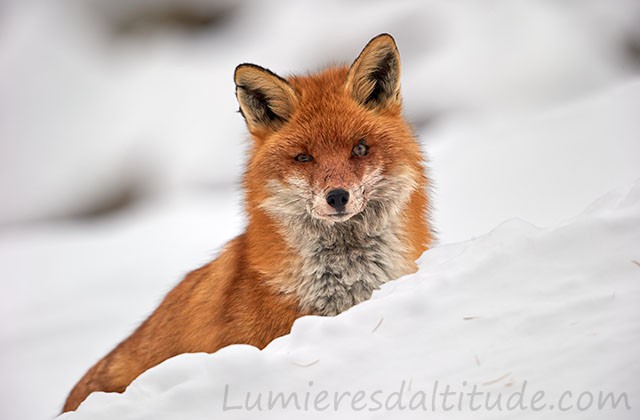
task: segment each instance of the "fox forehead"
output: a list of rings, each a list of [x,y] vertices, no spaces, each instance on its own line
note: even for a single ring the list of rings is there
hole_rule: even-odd
[[[282,129],[277,137],[316,143],[317,147],[323,145],[334,147],[344,143],[348,145],[369,133],[375,124],[368,112],[357,104],[350,96],[345,89],[347,69],[340,67],[333,67],[312,75],[300,76],[293,76],[287,79],[299,96],[299,101],[289,122]]]
[[[345,86],[348,69],[344,66],[336,66],[306,75],[294,75],[287,78],[288,83],[295,89],[298,94],[300,99],[299,106],[304,107],[323,105],[328,106],[338,99],[347,97]]]
[[[288,81],[300,97],[294,112],[287,123],[278,131],[264,139],[263,146],[274,147],[278,149],[289,148],[293,151],[322,153],[326,156],[335,153],[348,153],[362,139],[372,144],[381,139],[388,137],[397,137],[398,129],[391,134],[394,124],[392,119],[379,114],[374,114],[358,105],[345,90],[347,68],[334,67],[312,75],[289,77]]]

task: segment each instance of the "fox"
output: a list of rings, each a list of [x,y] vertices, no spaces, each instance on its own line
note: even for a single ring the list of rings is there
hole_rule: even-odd
[[[351,65],[332,65],[314,73],[284,78],[265,68],[247,63],[236,66],[234,77],[236,98],[251,139],[243,181],[246,224],[244,232],[227,243],[214,260],[191,272],[167,294],[155,311],[129,336],[86,372],[69,394],[62,411],[75,411],[91,392],[121,392],[141,373],[178,354],[200,352],[212,353],[231,344],[248,344],[262,349],[275,338],[288,334],[295,320],[305,315],[334,316],[366,300],[384,283],[417,271],[416,261],[435,239],[429,216],[429,185],[424,154],[409,122],[403,117],[400,87],[400,56],[393,36],[383,33],[370,40]]]

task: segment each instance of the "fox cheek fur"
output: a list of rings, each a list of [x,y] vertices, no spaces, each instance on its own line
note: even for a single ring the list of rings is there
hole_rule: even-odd
[[[350,67],[332,67],[315,74],[282,78],[268,70],[248,63],[238,66],[234,75],[238,102],[253,142],[244,178],[246,230],[224,247],[217,258],[186,276],[136,330],[86,372],[68,396],[63,411],[74,410],[93,391],[122,392],[142,372],[180,353],[212,352],[231,344],[248,344],[262,348],[277,337],[288,333],[295,319],[306,314],[335,315],[369,298],[374,290],[387,281],[415,271],[415,260],[431,245],[432,235],[428,218],[428,181],[424,172],[424,161],[418,144],[401,112],[400,58],[392,36],[384,34],[373,38]]]

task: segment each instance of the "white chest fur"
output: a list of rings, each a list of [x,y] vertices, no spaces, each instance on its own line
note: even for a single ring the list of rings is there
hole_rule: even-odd
[[[328,225],[306,218],[297,221],[289,225],[286,232],[287,241],[300,255],[300,265],[292,268],[290,273],[295,285],[293,292],[298,296],[303,309],[319,315],[335,315],[369,298],[374,290],[387,281],[397,278],[411,270],[410,264],[404,254],[405,249],[397,223],[382,212],[378,212],[374,205],[361,214],[355,216],[347,222]]]

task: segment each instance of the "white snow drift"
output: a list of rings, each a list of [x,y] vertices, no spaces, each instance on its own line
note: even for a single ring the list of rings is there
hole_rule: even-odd
[[[553,229],[540,229],[520,220],[510,220],[476,240],[429,250],[421,257],[419,272],[384,285],[373,298],[334,318],[307,317],[297,320],[290,335],[275,340],[263,351],[244,345],[233,345],[213,354],[180,355],[144,373],[122,394],[93,393],[77,412],[64,415],[64,419],[178,419],[249,418],[298,419],[302,413],[314,418],[423,418],[434,410],[438,418],[520,418],[577,419],[637,419],[640,408],[640,329],[639,318],[640,281],[640,181],[631,191],[611,194],[601,199],[583,214]],[[446,400],[440,393],[450,392]]]

